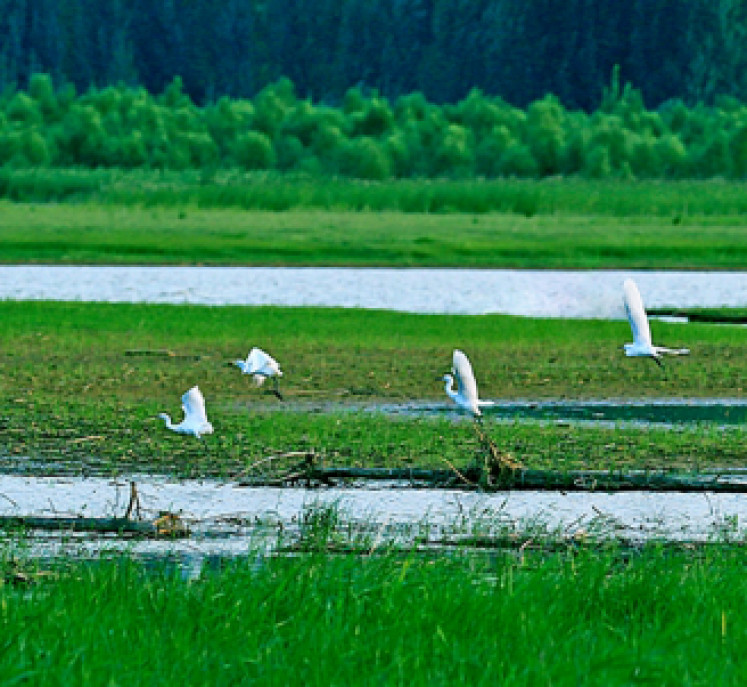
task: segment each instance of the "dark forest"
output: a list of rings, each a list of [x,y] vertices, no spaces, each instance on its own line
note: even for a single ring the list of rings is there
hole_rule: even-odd
[[[292,80],[300,97],[336,105],[351,86],[392,98],[417,91],[434,103],[457,102],[475,87],[521,108],[551,92],[568,108],[590,111],[597,107],[614,66],[619,64],[621,80],[635,85],[650,108],[676,97],[687,104],[712,103],[719,94],[747,100],[747,3],[740,0],[315,0],[0,0],[0,89],[27,88],[32,73],[48,73],[57,87],[72,83],[78,92],[118,84],[143,86],[151,93],[160,92],[178,75],[186,92],[198,105],[214,102],[222,95],[247,99],[283,76]]]

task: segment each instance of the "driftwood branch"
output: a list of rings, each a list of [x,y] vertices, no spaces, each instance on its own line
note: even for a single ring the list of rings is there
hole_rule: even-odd
[[[314,460],[315,455],[313,451],[292,451],[290,452],[268,456],[257,461],[234,475],[232,479],[237,480],[241,480],[251,472],[264,465],[268,465],[274,461],[291,458],[304,458],[304,464]]]

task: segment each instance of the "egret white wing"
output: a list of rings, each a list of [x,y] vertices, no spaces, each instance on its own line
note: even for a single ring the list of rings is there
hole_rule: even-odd
[[[246,360],[250,373],[260,370],[267,364],[271,357],[261,349],[254,347],[249,353]]]
[[[453,355],[453,365],[452,370],[458,386],[458,391],[465,399],[476,402],[478,398],[477,386],[472,367],[468,358],[461,350],[455,349]]]
[[[651,335],[648,320],[638,288],[633,279],[626,279],[623,286],[624,292],[624,303],[626,312],[631,328],[635,344],[640,345],[651,346]]]
[[[261,349],[254,347],[250,352],[247,358],[246,362],[249,374],[261,374],[267,376],[277,375],[282,376],[278,363],[273,357]]]
[[[185,415],[185,420],[198,423],[207,423],[207,418],[206,414],[204,398],[198,387],[194,386],[185,393],[182,397],[182,404]]]

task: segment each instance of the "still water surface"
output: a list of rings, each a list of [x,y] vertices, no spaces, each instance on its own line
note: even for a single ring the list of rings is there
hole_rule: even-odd
[[[601,318],[624,318],[621,283],[630,275],[637,281],[647,307],[690,307],[747,306],[747,272],[593,271],[417,269],[199,267],[195,266],[92,266],[0,265],[0,299],[172,303],[179,304],[312,306],[353,307],[427,313],[453,313],[470,314],[503,313],[536,317]]]

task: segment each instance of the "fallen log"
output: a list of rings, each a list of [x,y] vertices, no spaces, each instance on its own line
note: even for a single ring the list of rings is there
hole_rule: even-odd
[[[139,521],[121,517],[103,518],[63,516],[26,516],[8,515],[0,517],[0,529],[42,529],[52,531],[81,532],[105,534],[128,534],[154,538],[163,537],[181,537],[188,536],[188,529],[181,524],[175,525],[173,520],[174,516],[163,516],[153,521]]]
[[[485,490],[544,490],[577,491],[655,491],[747,493],[747,479],[730,479],[728,474],[714,474],[680,473],[661,471],[634,471],[626,472],[573,470],[564,472],[526,469],[505,470],[498,476],[492,475],[492,482],[485,481],[482,468],[465,468],[457,475],[451,469],[391,468],[313,467],[303,477],[326,483],[342,480],[369,480],[402,481],[430,486],[447,486],[451,488],[481,488]]]

